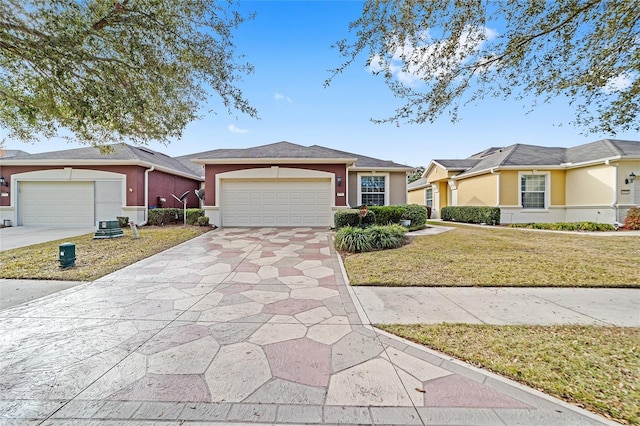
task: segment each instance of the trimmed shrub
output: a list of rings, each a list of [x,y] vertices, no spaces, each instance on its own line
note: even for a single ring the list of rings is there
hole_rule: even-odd
[[[149,225],[160,226],[166,224],[178,223],[184,221],[183,213],[183,209],[179,208],[157,208],[148,210],[148,218],[147,222]],[[203,209],[186,209],[187,220],[187,224],[194,225],[198,222],[198,218],[204,215]]]
[[[367,228],[353,227],[348,226],[342,228],[335,233],[335,245],[338,250],[354,253],[366,252],[374,250],[379,250],[395,248],[399,247],[404,244],[405,240],[406,229],[398,225],[389,225],[381,226],[375,225]]]
[[[374,224],[379,225],[398,224],[404,211],[403,206],[394,205],[392,206],[373,206],[369,207],[369,211],[374,212],[376,220]]]
[[[511,224],[508,226],[515,228],[539,229],[544,230],[573,231],[614,231],[615,229],[614,225],[592,222],[559,222],[555,223],[541,223]]]
[[[197,222],[198,226],[208,226],[209,224],[209,217],[205,216],[200,216],[199,218],[198,216]]]
[[[365,227],[370,226],[376,223],[376,217],[375,213],[370,209],[367,214],[364,218],[359,218],[359,209],[347,209],[337,211],[334,215],[335,229],[338,230],[345,227]]]
[[[409,228],[411,230],[422,229],[426,224],[428,214],[425,206],[414,204],[411,204],[402,206],[404,210],[402,214],[401,219],[406,220],[412,220]]]
[[[640,230],[640,207],[633,207],[628,210],[625,218],[624,225],[624,229],[635,230]]]
[[[130,223],[129,218],[129,217],[116,216],[118,217],[116,217],[119,223],[119,227],[121,228],[125,228],[131,226],[128,224]]]
[[[445,221],[454,221],[466,223],[483,223],[492,225],[496,225],[500,224],[500,208],[496,207],[472,206],[461,206],[459,207],[449,206],[441,209],[441,218]]]

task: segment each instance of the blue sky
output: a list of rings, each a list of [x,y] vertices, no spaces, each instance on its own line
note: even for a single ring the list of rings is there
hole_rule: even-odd
[[[151,148],[175,156],[219,148],[242,148],[282,141],[287,141],[303,145],[321,145],[414,166],[426,165],[433,159],[465,158],[490,146],[506,146],[516,143],[568,147],[605,138],[612,135],[582,135],[580,129],[567,125],[573,118],[573,111],[564,98],[545,104],[527,114],[529,104],[514,100],[486,99],[477,104],[464,107],[460,110],[462,121],[452,124],[446,114],[435,122],[418,125],[373,124],[369,118],[387,118],[403,103],[392,95],[381,77],[373,76],[365,66],[366,57],[362,57],[341,75],[336,76],[328,89],[323,86],[332,69],[343,62],[336,49],[330,46],[348,35],[348,24],[360,15],[361,1],[241,1],[242,12],[256,11],[256,18],[246,22],[234,33],[237,52],[245,55],[244,60],[255,66],[255,72],[239,83],[250,103],[258,109],[260,120],[241,115],[229,116],[213,97],[210,106],[217,111],[188,126],[182,138],[168,145],[150,144]],[[4,148],[38,152],[74,148],[80,146],[61,141],[43,141],[34,145],[8,141]],[[637,133],[617,134],[618,139],[638,139]]]

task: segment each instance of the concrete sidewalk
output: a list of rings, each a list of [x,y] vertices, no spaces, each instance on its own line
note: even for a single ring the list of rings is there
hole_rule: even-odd
[[[353,289],[369,320],[372,324],[453,323],[491,324],[496,325],[545,325],[574,324],[631,327],[640,327],[640,289],[551,288],[489,288],[467,287],[372,287],[358,286]]]
[[[609,420],[509,380],[372,328],[350,287],[346,285],[339,258],[333,249],[329,231],[308,228],[288,229],[218,229],[97,280],[0,313],[0,424],[82,425],[115,424],[127,426],[142,425],[228,424],[245,423],[279,424],[512,425],[614,425]]]

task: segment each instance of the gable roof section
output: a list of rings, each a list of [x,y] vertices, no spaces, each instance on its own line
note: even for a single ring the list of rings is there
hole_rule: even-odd
[[[617,159],[626,158],[633,159],[640,158],[640,141],[618,140],[605,139],[569,148],[540,146],[524,144],[516,144],[502,148],[491,147],[466,159],[460,160],[433,160],[423,175],[425,178],[433,166],[438,166],[448,171],[461,171],[453,178],[464,177],[503,167],[513,168],[524,167],[534,167],[561,168],[580,164],[601,162],[610,159]]]
[[[6,165],[110,165],[138,165],[146,167],[155,166],[158,170],[200,180],[201,176],[188,168],[178,160],[156,151],[143,147],[137,147],[126,144],[107,145],[112,148],[112,152],[104,154],[97,147],[89,147],[24,155],[3,159],[2,163]]]
[[[285,163],[317,162],[342,163],[352,165],[357,168],[378,169],[388,169],[411,170],[413,168],[389,161],[377,159],[352,153],[336,150],[315,145],[307,147],[289,142],[284,141],[265,145],[240,149],[220,149],[198,153],[187,156],[190,160],[200,164],[243,163],[269,163],[275,160]]]

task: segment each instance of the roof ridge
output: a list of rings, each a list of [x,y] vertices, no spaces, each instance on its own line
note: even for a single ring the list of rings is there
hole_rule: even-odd
[[[502,148],[503,150],[510,149],[511,149],[510,152],[497,164],[501,165],[505,164],[510,157],[515,153],[516,149],[522,146],[524,144],[517,143],[506,147]],[[500,150],[496,151],[500,153]]]

